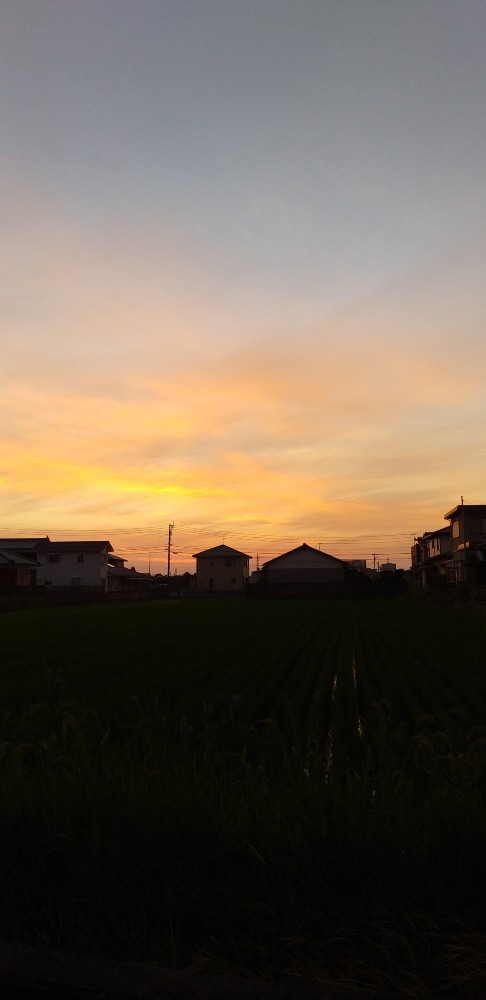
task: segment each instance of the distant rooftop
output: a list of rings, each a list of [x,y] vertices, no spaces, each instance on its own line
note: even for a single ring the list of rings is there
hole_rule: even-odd
[[[204,557],[237,557],[252,558],[252,556],[247,555],[247,554],[235,549],[224,544],[222,544],[212,548],[193,554],[193,558]]]
[[[304,552],[312,552],[317,554],[327,560],[332,560],[343,565],[347,565],[345,561],[307,544],[306,542],[301,545],[269,560],[264,563],[264,567],[267,567],[293,554],[301,551]]]

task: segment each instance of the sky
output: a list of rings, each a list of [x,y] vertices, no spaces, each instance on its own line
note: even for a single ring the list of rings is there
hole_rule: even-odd
[[[409,567],[413,536],[445,526],[444,514],[458,503],[486,503],[486,4],[482,0],[0,0],[1,259],[0,396],[0,537],[48,535],[53,539],[105,539],[138,570],[166,571],[168,524],[174,523],[172,569],[195,571],[192,554],[222,541],[253,556],[251,566],[306,542],[336,556]]]

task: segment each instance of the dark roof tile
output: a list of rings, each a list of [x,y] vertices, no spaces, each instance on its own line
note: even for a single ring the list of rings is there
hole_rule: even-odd
[[[224,544],[222,544],[212,548],[193,554],[193,558],[204,557],[237,557],[252,558],[252,557],[242,552]]]
[[[38,552],[94,552],[100,552],[106,549],[108,552],[112,552],[113,549],[109,541],[105,540],[101,541],[88,541],[81,540],[77,541],[57,541],[59,542],[43,541],[36,546]]]

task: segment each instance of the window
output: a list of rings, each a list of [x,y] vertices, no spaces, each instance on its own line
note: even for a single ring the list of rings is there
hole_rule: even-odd
[[[77,557],[77,562],[79,563],[83,563],[84,561],[84,554],[80,553]]]
[[[58,554],[50,554],[52,555],[48,555],[48,560],[47,558],[48,563],[59,563],[60,561],[60,555]]]
[[[71,578],[71,586],[74,587],[81,587],[83,584],[83,577],[74,577],[76,578]]]
[[[227,567],[231,567],[235,566],[236,562],[234,558],[226,558],[225,561],[225,566]]]
[[[454,538],[458,538],[460,533],[460,530],[459,519],[457,519],[452,522],[452,537]]]

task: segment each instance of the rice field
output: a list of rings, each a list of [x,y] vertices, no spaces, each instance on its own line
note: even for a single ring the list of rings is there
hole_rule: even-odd
[[[0,815],[1,855],[0,934],[15,940],[95,954],[153,961],[171,967],[232,971],[239,976],[292,977],[378,994],[392,991],[415,997],[482,997],[486,990],[485,862],[486,682],[486,623],[480,618],[402,599],[314,601],[179,600],[144,605],[72,607],[12,612],[1,614],[0,763]]]

